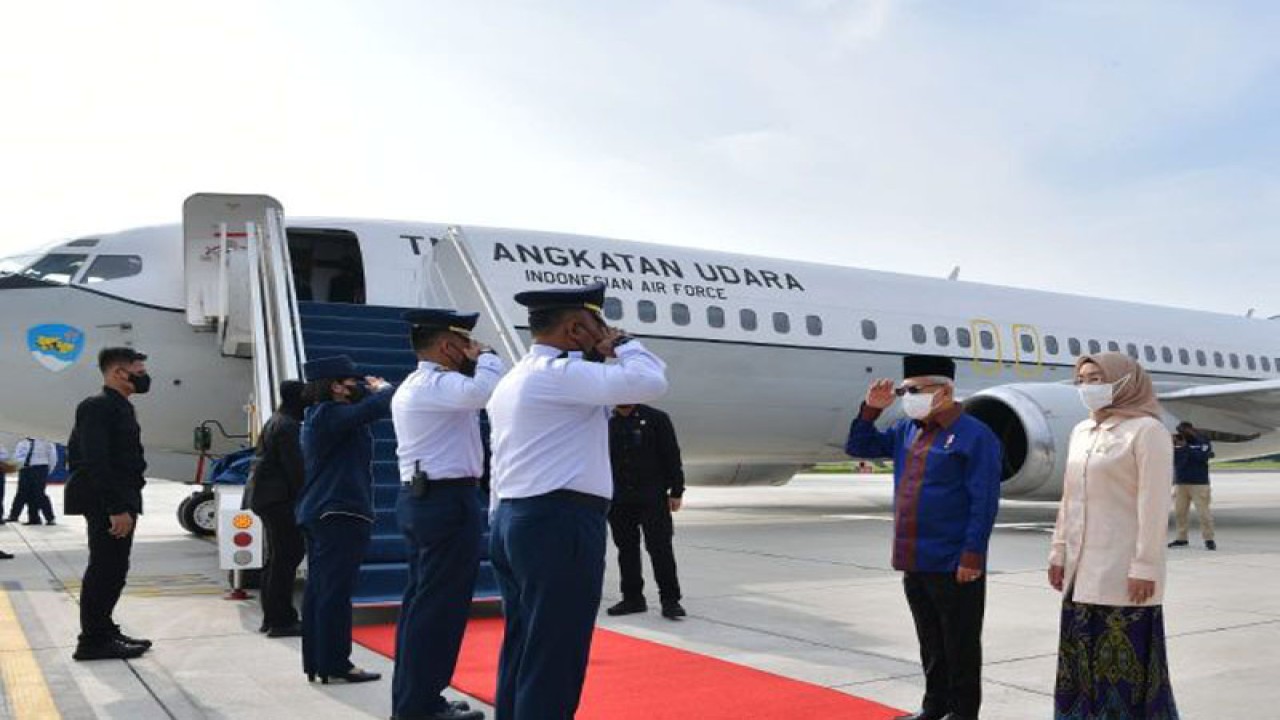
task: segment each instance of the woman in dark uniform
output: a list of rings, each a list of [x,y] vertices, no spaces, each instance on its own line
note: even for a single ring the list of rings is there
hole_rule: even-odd
[[[374,518],[371,463],[373,452],[372,423],[389,417],[393,386],[379,378],[369,377],[362,381],[351,359],[346,355],[309,361],[304,369],[308,382],[305,397],[309,402],[300,436],[306,476],[297,510],[297,520],[307,541],[308,577],[303,604],[303,665],[309,680],[319,677],[322,682],[366,682],[380,679],[380,675],[354,667],[350,661],[352,624],[351,601],[361,561],[370,540]]]

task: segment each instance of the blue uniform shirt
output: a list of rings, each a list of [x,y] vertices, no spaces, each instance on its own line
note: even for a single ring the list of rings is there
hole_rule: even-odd
[[[369,424],[390,417],[390,404],[395,392],[388,386],[353,404],[324,402],[307,409],[301,432],[301,444],[305,467],[305,482],[298,501],[296,516],[299,525],[305,525],[333,513],[356,516],[371,522],[375,520],[372,495],[373,477],[372,469],[373,439]]]
[[[959,405],[924,424],[904,419],[882,432],[875,427],[880,411],[864,406],[852,424],[845,450],[856,459],[893,458],[895,493],[894,503],[895,529],[893,568],[909,572],[955,572],[958,567],[985,570],[987,549],[998,507],[1001,478],[1002,447],[997,437],[985,424],[963,413]]]
[[[1174,447],[1175,484],[1209,484],[1209,461],[1214,455],[1211,443],[1198,434],[1191,440],[1185,441],[1182,445]]]

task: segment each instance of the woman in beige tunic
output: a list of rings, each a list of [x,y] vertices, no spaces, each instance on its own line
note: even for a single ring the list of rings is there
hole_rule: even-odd
[[[1064,593],[1054,716],[1056,720],[1176,720],[1178,716],[1168,674],[1162,608],[1165,579],[1165,545],[1172,481],[1172,442],[1147,372],[1128,355],[1111,352],[1080,357],[1076,364],[1076,381],[1091,417],[1072,430],[1062,498],[1053,537],[1049,573],[1050,585]]]

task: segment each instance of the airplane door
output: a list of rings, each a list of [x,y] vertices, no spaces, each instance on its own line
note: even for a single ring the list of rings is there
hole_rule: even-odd
[[[973,338],[972,345],[973,358],[972,363],[975,374],[980,375],[998,375],[1004,367],[1003,350],[1003,344],[999,327],[993,321],[982,319],[973,319],[970,324]]]
[[[1044,373],[1043,356],[1041,338],[1038,331],[1034,326],[1022,324],[1014,324],[1012,328],[1014,343],[1014,356],[1015,370],[1019,376],[1030,378],[1038,377]]]

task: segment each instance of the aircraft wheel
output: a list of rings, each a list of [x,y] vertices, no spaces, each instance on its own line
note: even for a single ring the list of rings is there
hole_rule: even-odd
[[[189,523],[188,507],[191,502],[200,493],[196,493],[183,498],[176,511],[177,519],[181,527],[186,531],[194,534],[196,531]]]
[[[200,491],[189,497],[179,508],[181,522],[184,528],[197,536],[213,536],[216,532],[216,495],[211,491]]]

